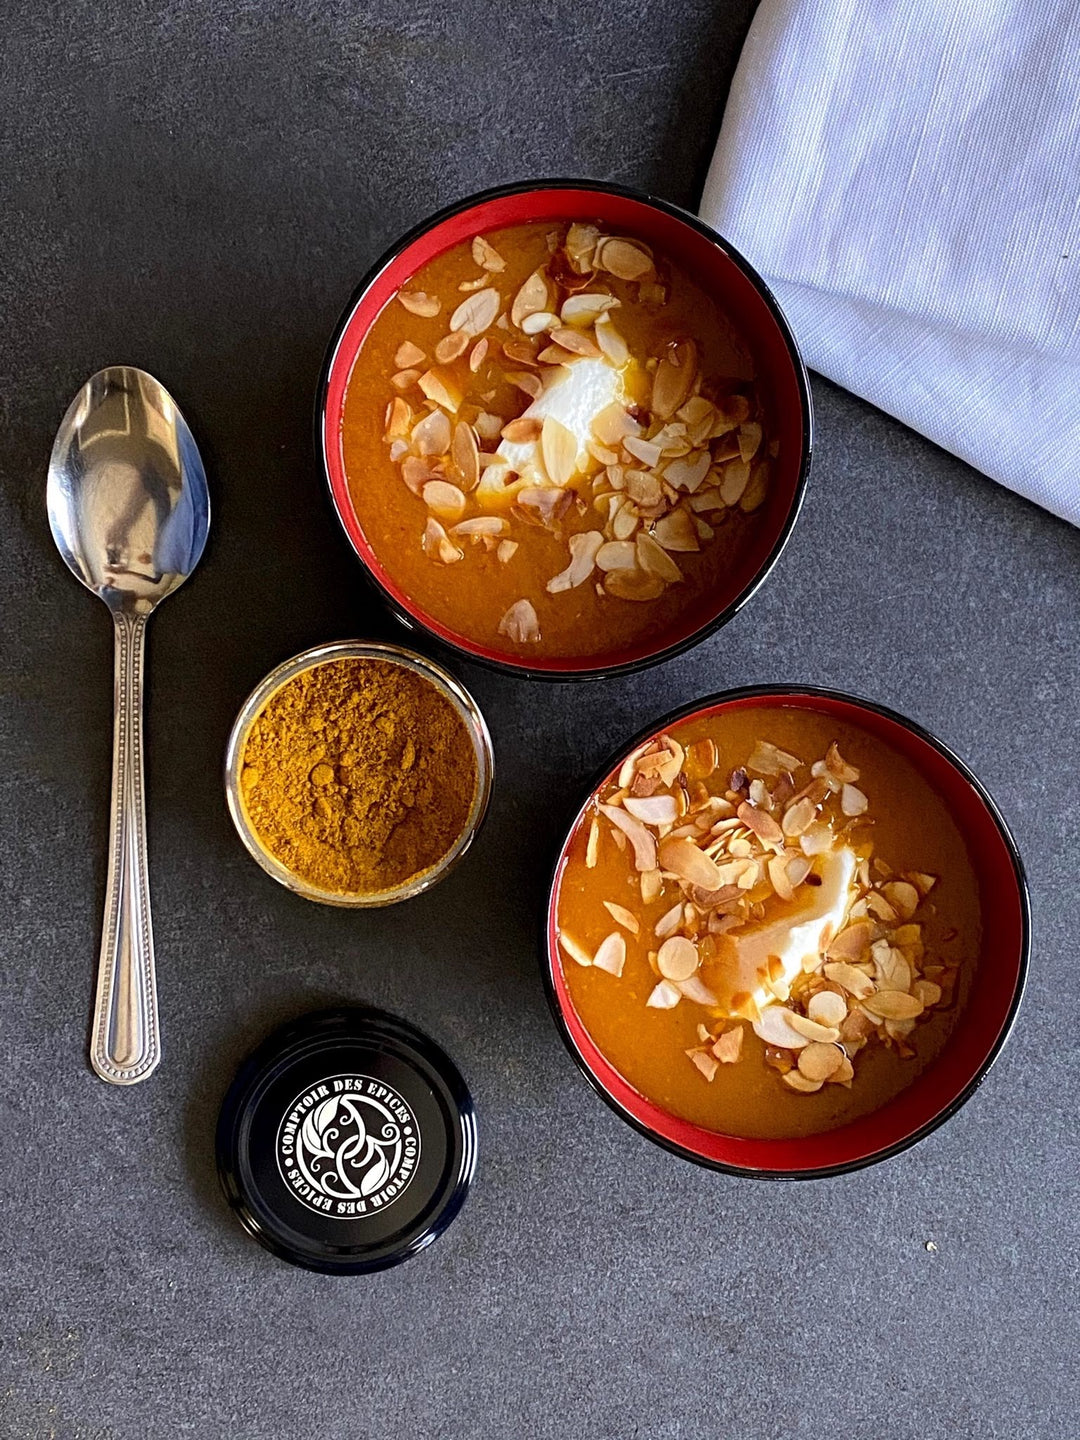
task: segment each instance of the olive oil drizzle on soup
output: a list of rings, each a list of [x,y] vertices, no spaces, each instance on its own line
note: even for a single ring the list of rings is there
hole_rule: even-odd
[[[521,659],[601,656],[664,638],[689,619],[703,624],[725,575],[745,547],[757,545],[777,445],[758,392],[749,350],[721,309],[685,272],[638,240],[579,223],[515,225],[460,244],[422,266],[378,316],[361,347],[346,393],[342,435],[344,465],[357,518],[379,562],[405,594],[439,622],[477,644]]]
[[[793,1138],[832,1129],[876,1110],[904,1089],[943,1050],[970,991],[981,938],[977,882],[962,836],[940,797],[910,762],[865,732],[814,711],[763,705],[685,721],[632,757],[589,807],[572,838],[556,892],[560,961],[572,1004],[599,1050],[639,1092],[669,1112],[715,1131],[751,1138]]]

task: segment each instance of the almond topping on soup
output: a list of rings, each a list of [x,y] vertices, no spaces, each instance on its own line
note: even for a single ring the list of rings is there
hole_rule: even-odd
[[[779,445],[756,376],[748,338],[673,260],[637,238],[584,221],[561,225],[523,225],[473,237],[423,265],[378,317],[362,346],[346,398],[342,441],[352,500],[380,561],[414,598],[450,627],[494,648],[553,656],[606,653],[700,612],[758,535]],[[505,546],[482,528],[467,533],[463,562],[450,568],[427,528],[428,517],[445,524],[448,512],[445,483],[466,497],[458,521],[493,518],[506,521]],[[532,605],[535,625],[505,619],[520,601]],[[416,484],[417,461],[424,461],[426,484]]]
[[[855,730],[831,736],[826,716],[761,708],[690,721],[638,748],[591,804],[571,845],[558,893],[557,925],[583,937],[608,935],[617,919],[618,960],[600,977],[563,968],[575,1008],[601,1050],[638,1090],[684,1117],[736,1134],[798,1134],[831,1127],[883,1104],[939,1053],[950,1032],[978,938],[978,892],[962,839],[939,797],[904,759]]]

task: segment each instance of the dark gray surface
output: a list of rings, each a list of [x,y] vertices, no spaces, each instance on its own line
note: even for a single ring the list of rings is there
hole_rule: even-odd
[[[804,517],[770,585],[730,627],[686,657],[650,674],[584,689],[532,687],[459,665],[489,715],[501,767],[491,819],[471,860],[432,895],[379,915],[322,911],[278,890],[243,853],[226,817],[218,773],[228,725],[250,686],[281,657],[329,637],[388,633],[324,504],[308,441],[311,396],[324,340],[355,281],[387,241],[435,207],[492,182],[571,172],[640,184],[693,204],[752,2],[527,5],[119,3],[18,7],[8,1],[0,140],[6,238],[0,256],[0,770],[3,870],[0,1151],[4,1265],[0,1271],[0,1434],[143,1440],[171,1437],[764,1437],[1072,1437],[1077,1389],[1076,973],[1078,536],[864,405],[817,382],[818,456]],[[893,1162],[840,1181],[770,1186],[709,1175],[648,1146],[593,1098],[559,1044],[538,985],[534,925],[564,800],[624,735],[674,704],[728,684],[785,679],[840,685],[896,706],[933,729],[974,765],[1013,823],[1031,875],[1036,927],[1032,981],[1015,1038],[979,1094],[942,1132]],[[351,1282],[293,1271],[244,1238],[219,1197],[211,1159],[216,1108],[234,1065],[267,1028],[318,1001],[368,999],[412,1017],[449,1047],[472,1083],[481,1115],[482,1168],[464,1215],[436,1248],[396,1272]],[[166,1060],[152,1082],[120,1092],[93,1079],[83,1060],[102,892],[110,734],[111,644],[107,612],[74,584],[51,549],[43,509],[45,457],[66,402],[90,371],[115,360],[147,366],[177,394],[203,446],[217,507],[204,566],[150,628],[150,832]]]

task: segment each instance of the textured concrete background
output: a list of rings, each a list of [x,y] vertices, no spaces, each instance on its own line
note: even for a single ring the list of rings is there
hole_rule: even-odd
[[[0,152],[5,238],[0,251],[0,887],[0,1047],[7,1077],[0,1093],[0,1434],[90,1440],[439,1437],[690,1437],[1063,1440],[1076,1434],[1078,1177],[1076,1127],[1076,661],[1080,631],[1080,537],[830,385],[817,382],[818,456],[803,519],[771,583],[726,631],[670,666],[619,683],[539,689],[459,665],[489,715],[502,767],[491,818],[470,861],[432,895],[380,915],[325,911],[288,896],[254,867],[229,828],[218,774],[229,722],[254,681],[285,655],[329,637],[389,634],[324,503],[308,440],[311,397],[325,338],[355,281],[385,244],[435,207],[495,181],[568,172],[619,179],[694,204],[752,0],[484,4],[110,0],[24,7],[5,0]],[[564,800],[624,735],[674,704],[728,684],[786,679],[848,686],[901,709],[933,729],[975,766],[1013,823],[1031,875],[1037,937],[1030,990],[1014,1039],[982,1090],[944,1130],[892,1163],[836,1181],[776,1187],[710,1175],[652,1148],[591,1097],[552,1030],[537,978],[534,925]],[[448,1046],[471,1081],[480,1110],[483,1159],[463,1217],[431,1252],[392,1273],[346,1282],[297,1272],[247,1241],[220,1199],[211,1161],[215,1113],[233,1067],[268,1027],[316,1003],[368,999],[414,1018]],[[154,1080],[129,1092],[102,1086],[83,1060],[102,892],[110,737],[111,637],[106,613],[69,578],[51,547],[42,503],[47,450],[68,400],[89,372],[114,360],[147,366],[176,393],[204,450],[217,509],[203,568],[150,627],[150,824],[165,1060]]]

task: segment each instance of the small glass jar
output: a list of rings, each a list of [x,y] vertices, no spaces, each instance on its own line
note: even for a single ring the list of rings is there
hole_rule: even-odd
[[[229,812],[242,842],[259,865],[276,881],[300,896],[324,904],[349,908],[370,908],[390,905],[425,892],[451,871],[468,850],[485,816],[493,781],[494,757],[490,735],[479,707],[464,686],[435,662],[397,645],[362,641],[338,641],[306,650],[281,664],[262,680],[242,705],[229,737],[225,765],[225,790]],[[460,835],[443,857],[432,866],[389,890],[369,893],[339,893],[314,886],[286,867],[264,846],[247,814],[239,781],[249,729],[275,692],[298,675],[327,662],[344,659],[369,659],[397,665],[416,674],[431,684],[455,709],[471,738],[477,771],[477,784],[470,811]]]

